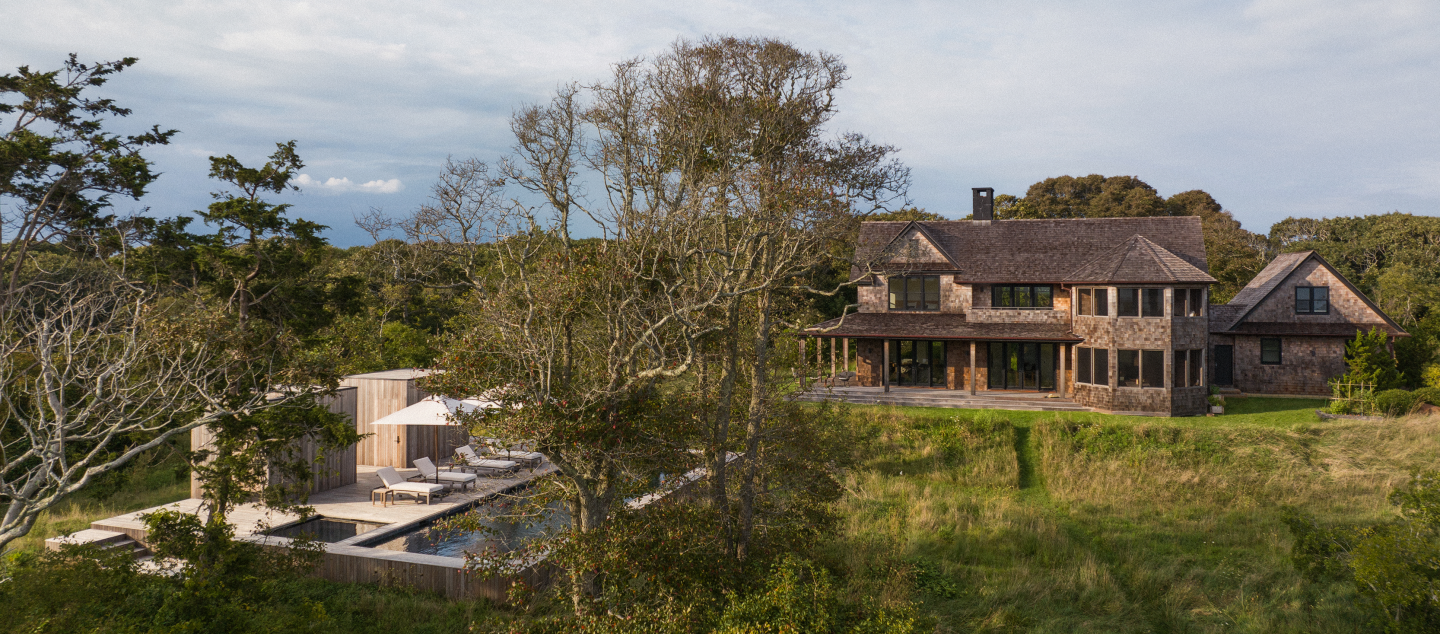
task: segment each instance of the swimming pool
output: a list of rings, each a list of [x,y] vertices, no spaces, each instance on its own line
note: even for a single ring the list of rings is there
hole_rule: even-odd
[[[463,557],[466,552],[480,552],[492,547],[501,552],[514,551],[529,540],[564,527],[569,521],[568,510],[559,502],[548,505],[540,518],[532,518],[527,521],[516,521],[504,515],[509,505],[491,500],[477,501],[484,513],[487,506],[491,512],[488,517],[481,517],[479,523],[484,529],[474,531],[446,530],[435,526],[436,519],[400,533],[382,537],[376,541],[359,545],[388,550],[451,557]]]
[[[306,533],[313,540],[326,543],[336,543],[386,526],[389,524],[326,517],[320,516],[292,525],[282,527],[268,531],[266,535],[295,539]]]

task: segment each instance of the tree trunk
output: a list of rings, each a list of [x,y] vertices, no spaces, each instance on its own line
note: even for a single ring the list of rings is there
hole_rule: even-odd
[[[733,551],[735,535],[734,524],[730,513],[727,486],[727,458],[728,437],[733,401],[739,353],[738,338],[741,298],[737,296],[731,300],[727,313],[727,343],[723,360],[722,377],[718,394],[714,429],[708,453],[711,475],[711,503],[721,517],[723,534],[727,547],[727,552]]]
[[[737,559],[743,562],[748,558],[754,522],[755,482],[758,469],[758,450],[765,417],[765,402],[768,380],[769,343],[771,326],[771,290],[765,288],[757,296],[757,310],[759,318],[754,337],[755,361],[752,370],[752,382],[746,433],[746,443],[739,496],[740,500],[740,528],[735,551]]]

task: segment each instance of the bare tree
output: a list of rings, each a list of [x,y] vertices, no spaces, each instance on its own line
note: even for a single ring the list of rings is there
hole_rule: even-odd
[[[230,416],[239,416],[282,403],[265,397],[265,388],[237,394],[230,388],[245,377],[266,376],[264,359],[246,359],[244,364],[234,364],[231,321],[195,296],[166,296],[117,276],[106,266],[94,264],[61,276],[42,276],[23,285],[0,315],[0,501],[4,507],[0,526],[0,546],[28,533],[39,514],[108,472],[194,428]]]

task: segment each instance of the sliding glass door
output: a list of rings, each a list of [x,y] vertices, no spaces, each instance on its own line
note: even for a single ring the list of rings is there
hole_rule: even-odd
[[[1058,345],[1050,343],[1012,342],[990,342],[988,352],[988,388],[993,389],[1016,389],[1049,390],[1055,389]]]
[[[941,341],[911,340],[892,340],[889,366],[891,386],[945,387],[946,383],[945,361],[946,357],[945,342]]]

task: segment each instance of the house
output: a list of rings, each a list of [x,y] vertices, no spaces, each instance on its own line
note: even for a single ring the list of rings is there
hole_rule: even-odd
[[[808,335],[856,344],[857,383],[867,387],[913,387],[981,392],[1010,391],[1052,392],[1099,411],[1183,416],[1204,413],[1214,358],[1210,340],[1217,323],[1212,308],[1235,318],[1220,325],[1242,328],[1225,340],[1236,377],[1281,376],[1274,372],[1256,376],[1246,364],[1261,364],[1257,338],[1254,356],[1237,338],[1250,336],[1250,328],[1276,320],[1268,298],[1314,273],[1314,286],[1335,286],[1332,302],[1345,301],[1347,309],[1330,313],[1324,335],[1287,331],[1293,355],[1308,344],[1343,365],[1343,340],[1332,339],[1343,329],[1353,337],[1355,324],[1392,323],[1327,265],[1320,274],[1301,257],[1289,272],[1276,271],[1264,291],[1241,293],[1253,310],[1209,306],[1210,277],[1199,217],[993,220],[993,189],[975,188],[973,221],[865,222],[860,229],[852,278],[858,281],[859,311],[809,328]],[[1288,384],[1279,377],[1257,387]],[[1335,341],[1320,348],[1310,341]]]
[[[1409,336],[1318,253],[1307,251],[1279,255],[1227,304],[1211,307],[1209,335],[1213,359],[1213,383],[1242,391],[1268,394],[1329,395],[1327,380],[1345,373],[1345,344],[1359,331],[1379,329],[1393,338]]]

